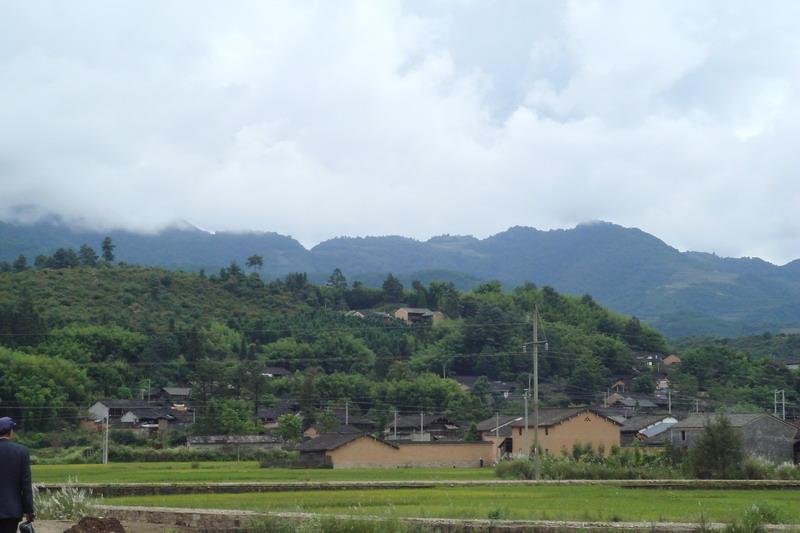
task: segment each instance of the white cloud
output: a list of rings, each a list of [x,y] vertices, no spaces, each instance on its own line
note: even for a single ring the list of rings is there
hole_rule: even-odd
[[[795,258],[800,240],[800,182],[796,175],[794,140],[798,133],[799,37],[792,26],[800,7],[790,0],[757,6],[744,2],[628,1],[609,2],[433,3],[366,2],[202,3],[80,2],[5,3],[0,30],[0,216],[9,217],[17,207],[33,205],[85,223],[149,230],[182,218],[211,229],[264,229],[290,234],[308,244],[339,234],[404,234],[423,238],[443,232],[484,236],[520,223],[548,229],[599,218],[640,227],[677,246],[734,255],[759,255],[780,262]]]

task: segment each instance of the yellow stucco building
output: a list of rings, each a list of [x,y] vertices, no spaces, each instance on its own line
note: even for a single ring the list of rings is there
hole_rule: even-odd
[[[570,453],[574,444],[590,444],[594,450],[608,455],[613,445],[620,446],[620,430],[621,424],[589,408],[540,408],[538,438],[542,452],[548,454]],[[520,416],[502,416],[490,418],[477,425],[483,441],[492,442],[497,458],[510,454],[525,455],[532,448],[534,441],[533,416],[529,414],[528,429],[526,433],[524,417]]]

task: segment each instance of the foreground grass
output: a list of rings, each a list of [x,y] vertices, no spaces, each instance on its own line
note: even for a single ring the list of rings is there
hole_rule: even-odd
[[[429,480],[474,480],[495,479],[492,468],[411,468],[379,469],[311,469],[259,468],[258,462],[205,462],[192,464],[163,462],[159,463],[123,463],[103,465],[96,464],[84,465],[33,465],[32,470],[34,483],[62,483],[71,479],[83,483],[154,483],[207,482],[260,482],[311,481],[363,481],[384,480],[388,481]]]
[[[608,486],[507,486],[502,487],[453,487],[424,489],[305,491],[281,493],[150,496],[106,499],[107,504],[272,511],[297,511],[330,514],[372,515],[388,517],[416,516],[421,517],[619,521],[670,521],[697,522],[703,517],[710,521],[731,522],[754,503],[773,512],[783,523],[800,523],[800,490],[703,490],[627,489]]]

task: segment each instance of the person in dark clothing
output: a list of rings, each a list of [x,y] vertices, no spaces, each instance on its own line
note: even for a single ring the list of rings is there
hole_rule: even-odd
[[[32,485],[29,452],[25,447],[11,441],[16,425],[10,417],[1,417],[0,422],[0,533],[16,533],[18,525],[24,515],[28,522],[32,522],[34,518]]]

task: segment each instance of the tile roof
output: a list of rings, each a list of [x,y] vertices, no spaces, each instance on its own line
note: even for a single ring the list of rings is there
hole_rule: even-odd
[[[698,414],[691,414],[685,419],[672,426],[672,429],[692,429],[703,428],[716,418],[717,414],[707,413],[702,413]],[[737,414],[733,413],[723,415],[730,423],[734,427],[742,427],[764,416],[773,416],[766,413],[757,413]]]
[[[620,431],[625,432],[636,432],[662,421],[670,416],[666,415],[639,415],[626,419]]]
[[[405,429],[412,428],[420,428],[420,415],[416,414],[411,415],[405,415],[397,417],[397,428],[401,428]],[[434,423],[440,422],[443,423],[452,423],[445,415],[439,414],[424,414],[422,418],[424,426],[428,426]],[[393,429],[394,425],[394,421],[390,419],[387,426]]]
[[[188,396],[191,392],[191,388],[187,387],[163,387],[161,390],[172,396]]]
[[[324,433],[315,438],[302,443],[295,448],[301,452],[318,452],[331,451],[351,442],[363,437],[372,439],[385,445],[395,447],[391,444],[362,433]]]
[[[619,426],[621,423],[594,409],[590,409],[585,407],[578,408],[541,408],[539,414],[539,426],[552,426],[585,412],[591,412],[601,416],[613,422]],[[509,425],[513,427],[524,427],[525,424],[523,416],[518,415],[510,417],[501,417],[501,427],[505,418],[507,423],[511,419]],[[492,417],[481,422],[478,426],[478,431],[489,431],[494,428],[495,421],[496,417]],[[533,414],[529,412],[529,426],[533,426]]]
[[[494,432],[498,424],[498,419],[501,429],[501,436],[503,436],[503,431],[506,427],[510,429],[509,423],[517,419],[521,419],[521,417],[514,415],[502,415],[498,417],[496,416],[482,421],[476,425],[478,431],[487,432]]]

